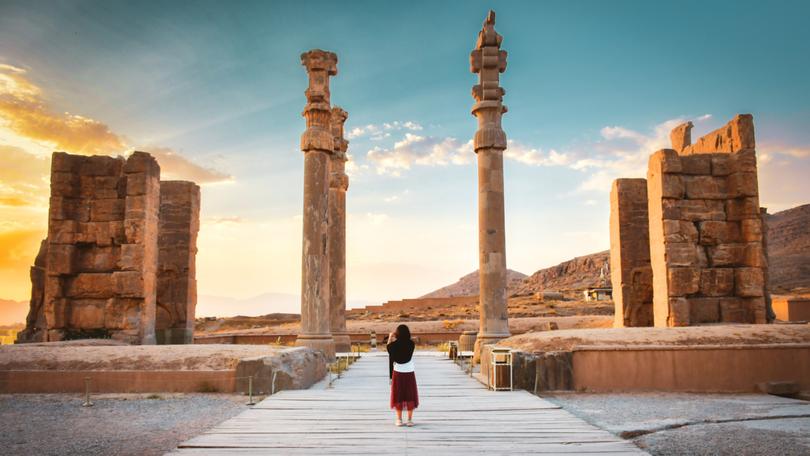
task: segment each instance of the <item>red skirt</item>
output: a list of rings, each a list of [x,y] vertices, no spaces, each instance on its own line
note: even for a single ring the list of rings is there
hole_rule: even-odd
[[[414,372],[404,373],[394,371],[392,376],[390,400],[390,408],[400,410],[404,409],[413,410],[417,408],[419,404],[417,385]]]

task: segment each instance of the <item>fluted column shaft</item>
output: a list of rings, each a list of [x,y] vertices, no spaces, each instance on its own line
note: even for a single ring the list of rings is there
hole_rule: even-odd
[[[330,159],[329,218],[329,235],[328,239],[330,306],[330,328],[337,352],[347,352],[351,350],[351,343],[347,330],[345,317],[346,307],[346,192],[348,188],[349,181],[345,171],[346,154],[348,143],[344,138],[344,123],[349,115],[343,109],[336,107],[331,110],[331,128],[334,144],[334,151]]]
[[[495,13],[490,11],[477,40],[476,47],[471,54],[471,72],[479,74],[479,84],[473,87],[473,96],[476,101],[471,113],[477,117],[479,126],[474,138],[474,148],[477,155],[478,167],[479,262],[480,300],[479,304],[480,326],[476,341],[476,358],[480,358],[481,346],[509,337],[507,301],[504,195],[503,152],[506,148],[506,136],[501,126],[501,117],[507,110],[501,101],[505,92],[499,85],[499,74],[505,71],[507,53],[499,49],[503,38],[494,31]]]
[[[302,261],[301,314],[301,328],[296,344],[322,350],[332,359],[335,351],[330,329],[328,235],[328,202],[330,157],[335,149],[331,129],[331,118],[329,84],[329,77],[337,74],[337,56],[333,53],[320,50],[313,50],[302,54],[301,59],[309,74],[309,86],[306,91],[307,103],[303,115],[306,119],[307,128],[301,138],[301,148],[305,156]]]

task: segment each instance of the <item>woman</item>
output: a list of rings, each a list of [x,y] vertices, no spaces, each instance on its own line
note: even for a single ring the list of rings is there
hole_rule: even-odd
[[[402,426],[402,412],[403,408],[407,409],[407,426],[413,426],[413,410],[418,407],[418,394],[412,357],[416,345],[412,342],[409,327],[403,324],[398,326],[396,330],[389,335],[387,349],[389,356],[389,375],[391,382],[390,407],[396,410],[396,426]]]

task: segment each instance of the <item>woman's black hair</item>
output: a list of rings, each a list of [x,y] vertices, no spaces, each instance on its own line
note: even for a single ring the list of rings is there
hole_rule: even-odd
[[[395,336],[398,341],[401,340],[405,340],[409,341],[411,340],[411,336],[410,331],[407,325],[403,324],[402,324],[397,327],[397,328],[395,332]]]

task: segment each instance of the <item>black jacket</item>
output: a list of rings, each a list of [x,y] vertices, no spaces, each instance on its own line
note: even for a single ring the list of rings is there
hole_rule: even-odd
[[[395,342],[387,344],[387,350],[389,354],[389,378],[391,378],[393,374],[393,363],[395,362],[401,364],[411,361],[413,353],[415,349],[415,343],[411,340],[396,340]]]

